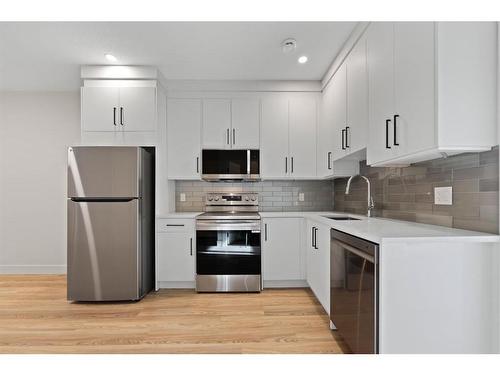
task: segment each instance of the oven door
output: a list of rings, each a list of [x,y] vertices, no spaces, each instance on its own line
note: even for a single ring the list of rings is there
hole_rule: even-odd
[[[197,220],[196,241],[197,250],[196,267],[198,275],[260,275],[261,271],[261,254],[260,221],[250,220]]]
[[[370,254],[335,238],[335,234],[331,242],[330,272],[330,293],[331,297],[330,318],[341,337],[353,353],[378,353],[377,324],[377,279],[378,275],[377,258],[377,252]]]

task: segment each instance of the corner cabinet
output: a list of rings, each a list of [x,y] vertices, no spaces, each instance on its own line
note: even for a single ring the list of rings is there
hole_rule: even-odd
[[[108,132],[124,131],[145,132],[156,131],[157,120],[156,87],[117,87],[95,86],[85,86],[81,88],[81,121],[82,131],[87,132],[91,131]]]
[[[167,169],[168,179],[200,179],[201,163],[200,153],[202,110],[202,103],[200,99],[169,98],[167,101]]]
[[[316,164],[317,142],[316,136],[317,128],[317,117],[318,107],[316,94],[299,96],[279,95],[262,98],[261,127],[261,175],[263,179],[284,179],[289,178],[293,179],[316,178]]]
[[[307,269],[306,273],[307,277],[307,283],[328,315],[330,311],[330,227],[311,220],[307,220],[307,232],[306,255]]]
[[[300,286],[300,281],[305,281],[305,260],[303,256],[302,245],[302,232],[303,218],[263,218],[262,223],[262,271],[264,287],[295,286]]]
[[[195,224],[193,219],[159,219],[157,225],[157,262],[156,260],[157,267],[156,271],[157,275],[157,289],[160,287],[194,287],[195,277]]]
[[[377,166],[402,165],[464,152],[476,152],[488,150],[496,144],[496,79],[491,78],[497,76],[497,27],[495,22],[374,22],[367,29],[367,60],[369,83],[369,142],[367,150],[367,164]]]

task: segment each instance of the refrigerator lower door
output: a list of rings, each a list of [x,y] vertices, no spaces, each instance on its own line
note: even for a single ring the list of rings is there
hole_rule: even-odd
[[[140,240],[139,221],[139,199],[133,199],[128,201],[114,202],[76,202],[68,199],[68,268],[67,272],[68,284],[68,299],[76,301],[104,301],[135,300],[140,299],[140,269],[139,248]]]

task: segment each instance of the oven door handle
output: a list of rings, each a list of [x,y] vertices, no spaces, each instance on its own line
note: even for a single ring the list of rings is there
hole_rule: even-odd
[[[350,252],[374,264],[375,264],[375,257],[360,250],[341,241],[333,239],[332,242],[344,248]]]

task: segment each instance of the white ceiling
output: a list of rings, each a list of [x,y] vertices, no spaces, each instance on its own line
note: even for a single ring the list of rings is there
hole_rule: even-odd
[[[108,64],[103,55],[108,51],[119,59],[118,64],[129,65],[153,65],[159,67],[166,79],[254,80],[320,80],[355,26],[356,22],[207,22],[144,22],[6,23],[0,24],[0,90],[73,90],[80,86],[79,65]],[[288,36],[297,39],[297,49],[292,55],[286,55],[281,51],[280,44]],[[296,62],[299,55],[307,55],[310,61],[303,65]]]

